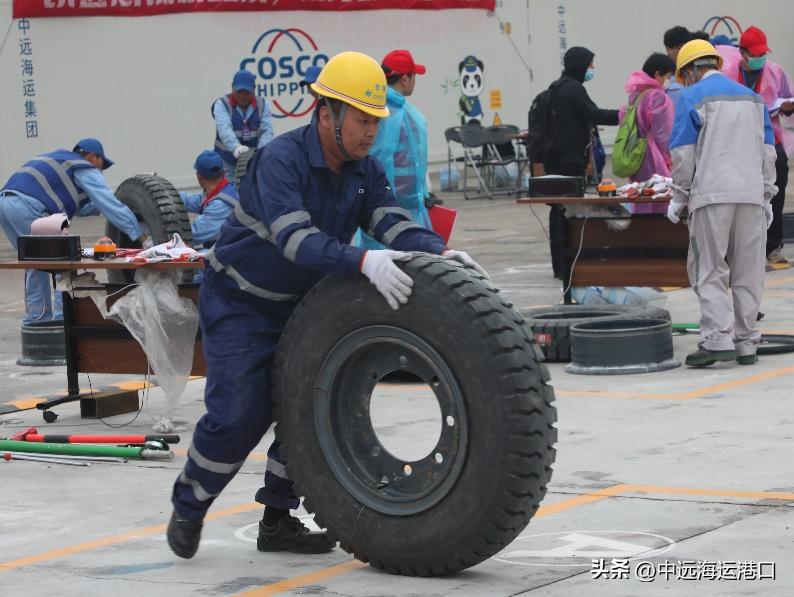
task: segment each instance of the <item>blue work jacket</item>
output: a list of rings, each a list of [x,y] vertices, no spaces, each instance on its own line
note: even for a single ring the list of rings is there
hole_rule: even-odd
[[[241,299],[277,304],[294,303],[326,274],[358,271],[366,251],[349,244],[357,228],[362,227],[380,241],[397,250],[441,253],[447,248],[439,236],[413,222],[408,212],[398,206],[381,165],[372,157],[346,163],[336,181],[324,160],[316,122],[309,124],[279,136],[255,155],[240,186],[240,202],[222,227],[220,237],[207,257],[208,267],[215,272],[213,287],[224,288]]]

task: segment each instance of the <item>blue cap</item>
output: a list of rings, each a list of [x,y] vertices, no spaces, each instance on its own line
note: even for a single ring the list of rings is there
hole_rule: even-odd
[[[308,67],[303,78],[300,83],[301,86],[310,85],[316,81],[323,67],[316,66]]]
[[[115,163],[105,155],[102,144],[98,139],[92,138],[86,138],[77,142],[73,149],[74,152],[79,153],[93,153],[103,158],[103,166],[102,171],[112,166]]]
[[[232,87],[234,91],[247,91],[253,93],[256,79],[254,74],[245,70],[240,70],[233,76]]]
[[[736,46],[731,38],[724,34],[720,34],[715,36],[710,39],[710,43],[715,46],[721,45]]]
[[[212,179],[220,176],[224,174],[223,161],[221,157],[216,151],[208,150],[203,150],[198,156],[194,164],[194,167],[197,173],[206,178]]]

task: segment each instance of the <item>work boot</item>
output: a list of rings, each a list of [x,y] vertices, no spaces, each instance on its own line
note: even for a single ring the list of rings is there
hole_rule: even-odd
[[[203,523],[183,518],[179,516],[174,512],[169,522],[167,530],[167,538],[169,546],[174,553],[181,558],[188,559],[192,558],[196,553],[199,546],[201,532]]]
[[[284,516],[271,526],[266,525],[263,520],[259,522],[259,532],[257,540],[257,549],[263,552],[286,551],[303,554],[318,554],[327,552],[335,548],[335,543],[330,540],[325,532],[312,532],[298,519],[292,516]]]
[[[752,365],[757,363],[758,359],[757,354],[752,354],[748,355],[738,355],[736,360],[739,365]]]
[[[726,362],[735,360],[737,357],[735,350],[712,351],[701,347],[695,352],[686,356],[685,365],[692,367],[707,367],[719,362]]]

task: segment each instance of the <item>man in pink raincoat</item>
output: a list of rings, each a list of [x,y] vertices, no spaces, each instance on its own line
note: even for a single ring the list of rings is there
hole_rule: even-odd
[[[670,177],[672,164],[669,149],[669,144],[674,118],[674,105],[665,90],[675,70],[675,63],[666,54],[654,53],[647,59],[641,70],[632,72],[626,82],[625,89],[629,97],[629,106],[638,100],[636,117],[640,135],[648,141],[647,149],[641,166],[637,173],[631,177],[631,181],[646,181],[655,174]],[[667,213],[667,202],[632,204],[632,213]],[[624,106],[620,111],[620,121],[624,119],[628,106]]]
[[[794,85],[791,79],[781,66],[768,60],[769,49],[766,36],[759,28],[752,26],[745,30],[740,37],[738,49],[727,46],[719,46],[718,50],[723,58],[723,72],[729,77],[747,86],[761,96],[769,111],[775,137],[777,185],[779,191],[772,200],[773,220],[768,232],[766,251],[768,264],[787,263],[782,251],[783,243],[783,225],[782,216],[789,169],[787,156],[794,153],[794,133],[791,129],[794,124],[794,100]]]

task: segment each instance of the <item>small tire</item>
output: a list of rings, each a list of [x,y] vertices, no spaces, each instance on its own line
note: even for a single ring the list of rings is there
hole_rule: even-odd
[[[277,437],[298,495],[305,495],[304,508],[317,514],[315,519],[344,550],[372,566],[394,574],[430,576],[452,573],[475,565],[497,553],[519,535],[538,508],[550,479],[556,439],[554,397],[549,378],[522,318],[488,281],[436,256],[420,254],[400,265],[414,280],[411,298],[395,312],[363,275],[328,276],[307,293],[291,317],[280,340],[274,368],[274,402]],[[413,373],[429,385],[441,407],[439,443],[424,458],[406,463],[391,455],[378,440],[370,418],[369,400],[376,384],[393,370]]]
[[[145,225],[155,245],[166,242],[171,239],[174,233],[178,233],[187,245],[192,244],[192,231],[189,217],[178,192],[169,181],[156,175],[140,174],[122,181],[116,192],[116,197],[134,213],[139,221]],[[141,248],[140,242],[131,239],[108,221],[106,225],[106,235],[112,239],[118,248]],[[127,284],[134,283],[136,271],[110,269],[108,273],[108,282],[118,284]],[[180,282],[191,283],[193,276],[193,270],[184,270]]]
[[[238,158],[235,166],[234,181],[235,186],[239,189],[242,179],[247,172],[248,166],[255,153],[256,149],[250,149],[249,151],[243,154]]]
[[[669,312],[661,308],[632,305],[561,305],[549,307],[526,309],[521,311],[534,335],[535,341],[540,348],[547,362],[569,362],[571,358],[571,350],[570,327],[580,323],[618,318],[671,319]]]
[[[580,323],[571,327],[572,362],[566,366],[566,372],[585,375],[619,375],[658,372],[678,367],[681,363],[674,357],[671,321],[662,319],[614,318]]]

